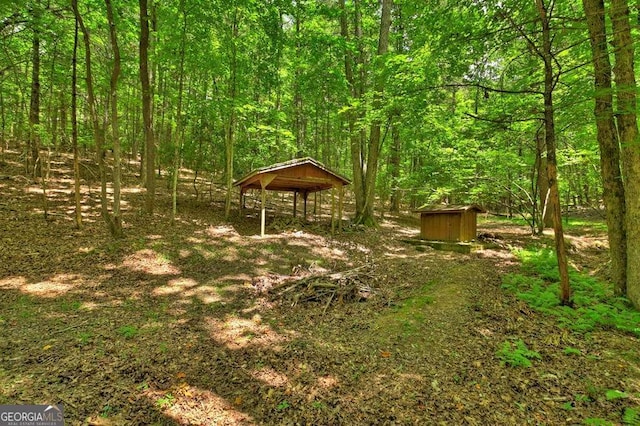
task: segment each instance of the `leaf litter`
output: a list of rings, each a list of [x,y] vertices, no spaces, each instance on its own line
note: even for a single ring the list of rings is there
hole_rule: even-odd
[[[331,236],[327,222],[274,221],[267,238],[258,239],[259,223],[254,217],[233,218],[230,223],[223,220],[219,192],[210,200],[194,200],[186,183],[181,192],[175,226],[169,225],[170,194],[160,189],[156,216],[145,218],[137,211],[143,200],[136,192],[127,193],[124,239],[112,241],[99,217],[97,191],[83,183],[85,228],[75,231],[71,218],[70,158],[62,156],[48,186],[68,195],[49,200],[50,218],[44,221],[38,192],[28,179],[18,177],[20,164],[7,160],[0,173],[13,178],[2,180],[0,208],[0,404],[63,403],[69,424],[528,424],[577,424],[594,418],[621,424],[623,413],[632,413],[640,391],[640,361],[637,338],[612,330],[599,330],[583,335],[566,332],[551,318],[535,312],[500,288],[502,275],[519,267],[508,248],[544,243],[517,226],[488,221],[479,225],[493,244],[483,252],[458,254],[428,250],[420,252],[400,240],[418,232],[414,219],[389,217],[378,230],[350,230]],[[575,249],[570,256],[579,267],[592,267],[606,263],[605,235],[572,235]],[[541,356],[528,369],[503,366],[495,353],[507,342],[521,341]],[[126,183],[133,187],[136,181],[130,175]],[[607,398],[615,392],[628,398]]]

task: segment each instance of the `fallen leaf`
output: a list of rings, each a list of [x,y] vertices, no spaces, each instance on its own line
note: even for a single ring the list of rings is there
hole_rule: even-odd
[[[380,354],[380,356],[384,358],[388,358],[391,357],[391,353],[387,351],[381,351]]]
[[[46,345],[41,349],[44,351],[46,351],[52,348],[52,345]]]
[[[186,377],[186,373],[182,372],[178,372],[176,375],[176,378],[182,379]]]

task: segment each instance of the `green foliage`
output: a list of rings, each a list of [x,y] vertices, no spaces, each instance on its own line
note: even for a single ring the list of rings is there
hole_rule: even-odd
[[[433,297],[431,294],[432,283],[427,283],[420,288],[414,291],[412,295],[406,298],[393,307],[392,311],[385,315],[380,316],[377,320],[377,329],[384,335],[401,335],[405,337],[411,337],[418,333],[425,321],[425,310],[427,306],[433,303]]]
[[[584,426],[585,425],[594,426],[613,426],[613,423],[605,419],[599,418],[588,418],[583,421]]]
[[[160,398],[156,401],[156,406],[161,409],[163,409],[170,408],[173,404],[175,400],[174,396],[170,393],[166,393],[164,397]]]
[[[291,406],[290,404],[287,400],[283,400],[276,406],[276,410],[281,411],[285,410]]]
[[[113,407],[108,404],[106,404],[102,409],[100,413],[100,417],[104,418],[108,418],[109,416],[113,411]]]
[[[597,328],[606,329],[615,329],[635,335],[640,337],[640,312],[634,310],[626,299],[614,296],[611,287],[586,274],[571,270],[569,275],[573,294],[574,308],[559,305],[559,296],[558,271],[554,252],[547,249],[541,250],[521,250],[516,253],[522,262],[522,274],[507,274],[503,279],[503,288],[513,292],[532,307],[537,310],[556,317],[562,327],[568,328],[579,333],[589,332]]]
[[[523,341],[519,339],[518,341],[512,342],[507,341],[503,342],[502,347],[496,353],[497,357],[501,360],[501,364],[513,367],[531,367],[532,365],[531,359],[541,359],[540,353],[529,349]]]
[[[563,352],[566,355],[580,355],[582,354],[580,350],[572,347],[566,347]]]
[[[609,389],[605,391],[605,396],[607,400],[612,401],[610,400],[624,399],[629,397],[629,394],[626,393],[618,390],[613,389]]]
[[[623,423],[627,425],[636,426],[640,425],[640,406],[633,408],[628,407],[624,410],[623,419]]]
[[[130,325],[124,325],[126,326],[119,327],[117,331],[121,335],[127,339],[130,339],[135,337],[139,334],[139,330],[137,327]]]

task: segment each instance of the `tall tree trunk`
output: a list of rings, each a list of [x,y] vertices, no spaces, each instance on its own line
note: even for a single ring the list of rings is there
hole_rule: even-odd
[[[233,186],[233,162],[235,138],[236,104],[237,62],[237,49],[236,40],[238,36],[238,9],[236,5],[233,12],[231,31],[231,58],[229,82],[229,92],[230,108],[225,138],[225,182],[226,186],[225,209],[225,219],[230,217]]]
[[[185,7],[184,0],[181,0],[180,5],[183,17],[182,33],[180,47],[179,79],[178,96],[176,119],[177,126],[175,134],[174,155],[174,160],[172,187],[172,206],[171,223],[174,224],[177,211],[177,191],[181,159],[180,155],[183,135],[182,106],[184,83],[184,69],[187,17]]]
[[[72,90],[71,109],[72,131],[72,138],[74,165],[74,190],[75,212],[75,224],[77,229],[82,229],[82,223],[80,185],[79,154],[78,149],[77,105],[77,58],[78,36],[78,21],[76,17],[75,23],[73,52],[72,61]]]
[[[303,102],[301,90],[302,69],[301,62],[302,61],[301,54],[301,2],[296,2],[295,13],[296,13],[295,20],[295,68],[293,94],[294,129],[294,133],[296,140],[296,157],[302,157],[304,152],[303,115]]]
[[[401,142],[399,125],[395,122],[392,126],[392,142],[390,162],[391,170],[391,188],[390,211],[394,213],[398,213],[400,208],[400,193],[399,189],[400,165]]]
[[[361,212],[357,212],[356,218],[356,222],[371,226],[375,225],[374,209],[376,180],[378,168],[378,161],[381,148],[381,122],[380,118],[376,116],[371,125],[365,168],[364,172],[365,176],[364,186],[365,190],[365,198],[363,208]],[[389,41],[389,33],[391,22],[391,11],[393,0],[383,0],[382,5],[381,20],[377,54],[379,58],[387,53]],[[382,108],[382,96],[384,89],[384,78],[382,73],[376,78],[373,97],[373,110],[379,112]]]
[[[40,131],[39,127],[40,121],[40,40],[38,30],[34,24],[34,33],[32,41],[32,62],[31,85],[31,92],[29,114],[29,136],[31,163],[29,168],[33,173],[34,178],[40,176],[42,168],[40,162],[39,154],[40,148]]]
[[[349,131],[351,159],[353,175],[353,188],[355,199],[356,212],[362,211],[364,203],[364,179],[362,163],[361,132],[357,127],[358,112],[351,106],[347,112],[347,119]],[[363,95],[361,90],[362,86],[356,82],[354,71],[354,59],[352,54],[348,47],[350,39],[348,25],[348,16],[345,4],[345,0],[340,0],[341,16],[341,35],[345,41],[344,45],[345,77],[350,88],[352,98],[354,102],[360,100]],[[356,13],[355,23],[356,29],[360,25],[358,21],[359,14]],[[356,6],[359,0],[355,0]]]
[[[110,95],[111,117],[112,140],[114,161],[113,176],[113,193],[114,191],[113,205],[112,236],[117,237],[122,237],[122,229],[120,205],[121,191],[121,149],[119,137],[117,100],[117,86],[120,73],[121,62],[119,49],[116,32],[116,29],[111,0],[105,0],[105,4],[107,9],[107,15],[109,26],[110,40],[114,58],[113,66],[110,81]]]
[[[614,70],[618,104],[617,123],[622,149],[622,161],[624,173],[625,197],[625,225],[627,248],[627,267],[626,271],[627,285],[627,295],[636,307],[640,309],[640,141],[638,137],[636,86],[634,70],[634,47],[631,35],[628,4],[627,0],[611,0],[611,14],[615,60]]]
[[[555,239],[556,253],[559,269],[561,294],[559,299],[563,305],[571,305],[571,295],[568,272],[568,265],[561,216],[561,210],[557,177],[556,144],[553,99],[553,91],[558,78],[553,73],[553,63],[552,42],[549,11],[543,0],[536,0],[542,26],[542,35],[543,41],[540,53],[544,62],[544,104],[545,138],[547,153],[547,170],[549,185],[549,203],[552,210]]]
[[[600,156],[601,175],[603,182],[603,198],[606,210],[606,216],[611,264],[611,275],[616,295],[620,296],[626,294],[626,267],[627,259],[625,222],[625,198],[623,182],[620,167],[620,149],[617,131],[614,119],[611,75],[612,71],[609,56],[606,33],[604,0],[582,0],[585,13],[590,37],[595,78],[595,115]]]
[[[4,163],[5,158],[6,140],[6,120],[4,99],[2,85],[0,81],[0,164]]]
[[[149,71],[149,22],[148,5],[147,0],[139,0],[140,28],[139,55],[142,98],[143,131],[145,144],[144,147],[144,158],[141,162],[146,162],[146,166],[141,173],[146,173],[145,186],[146,187],[144,209],[145,213],[149,215],[153,214],[155,202],[155,150],[155,140],[153,126],[153,118],[151,113],[152,95]]]
[[[93,82],[91,52],[90,34],[84,23],[82,16],[79,12],[78,7],[77,0],[72,0],[72,7],[80,29],[83,34],[83,38],[85,50],[85,76],[90,120],[92,125],[94,138],[96,144],[97,156],[101,185],[101,215],[111,233],[113,228],[112,221],[108,209],[106,169],[105,160],[104,143],[105,141],[104,130],[101,126],[97,111]]]

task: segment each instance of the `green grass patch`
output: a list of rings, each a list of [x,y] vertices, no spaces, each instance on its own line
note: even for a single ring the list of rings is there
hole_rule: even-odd
[[[623,424],[627,425],[631,425],[635,426],[640,425],[640,406],[632,408],[629,407],[625,409],[623,416]]]
[[[432,288],[434,283],[427,283],[417,290],[409,297],[403,300],[391,309],[391,311],[379,317],[376,324],[378,329],[382,335],[401,335],[405,337],[410,337],[418,333],[425,322],[426,317],[425,308],[429,305],[433,303]]]
[[[516,253],[522,262],[522,273],[506,275],[503,279],[503,288],[513,292],[533,308],[539,311],[556,317],[561,326],[579,333],[589,332],[598,328],[603,329],[615,329],[635,335],[640,337],[640,312],[634,310],[627,299],[613,296],[612,286],[604,283],[591,276],[573,270],[569,271],[570,283],[573,295],[574,307],[561,306],[559,299],[559,278],[557,263],[554,251],[547,249],[541,250],[521,250]]]
[[[118,328],[118,333],[127,339],[131,339],[135,337],[139,334],[139,329],[134,326],[130,325],[126,325]]]
[[[569,218],[564,221],[564,225],[565,229],[570,230],[587,230],[595,232],[607,232],[607,226],[605,220],[592,220],[572,218]]]

